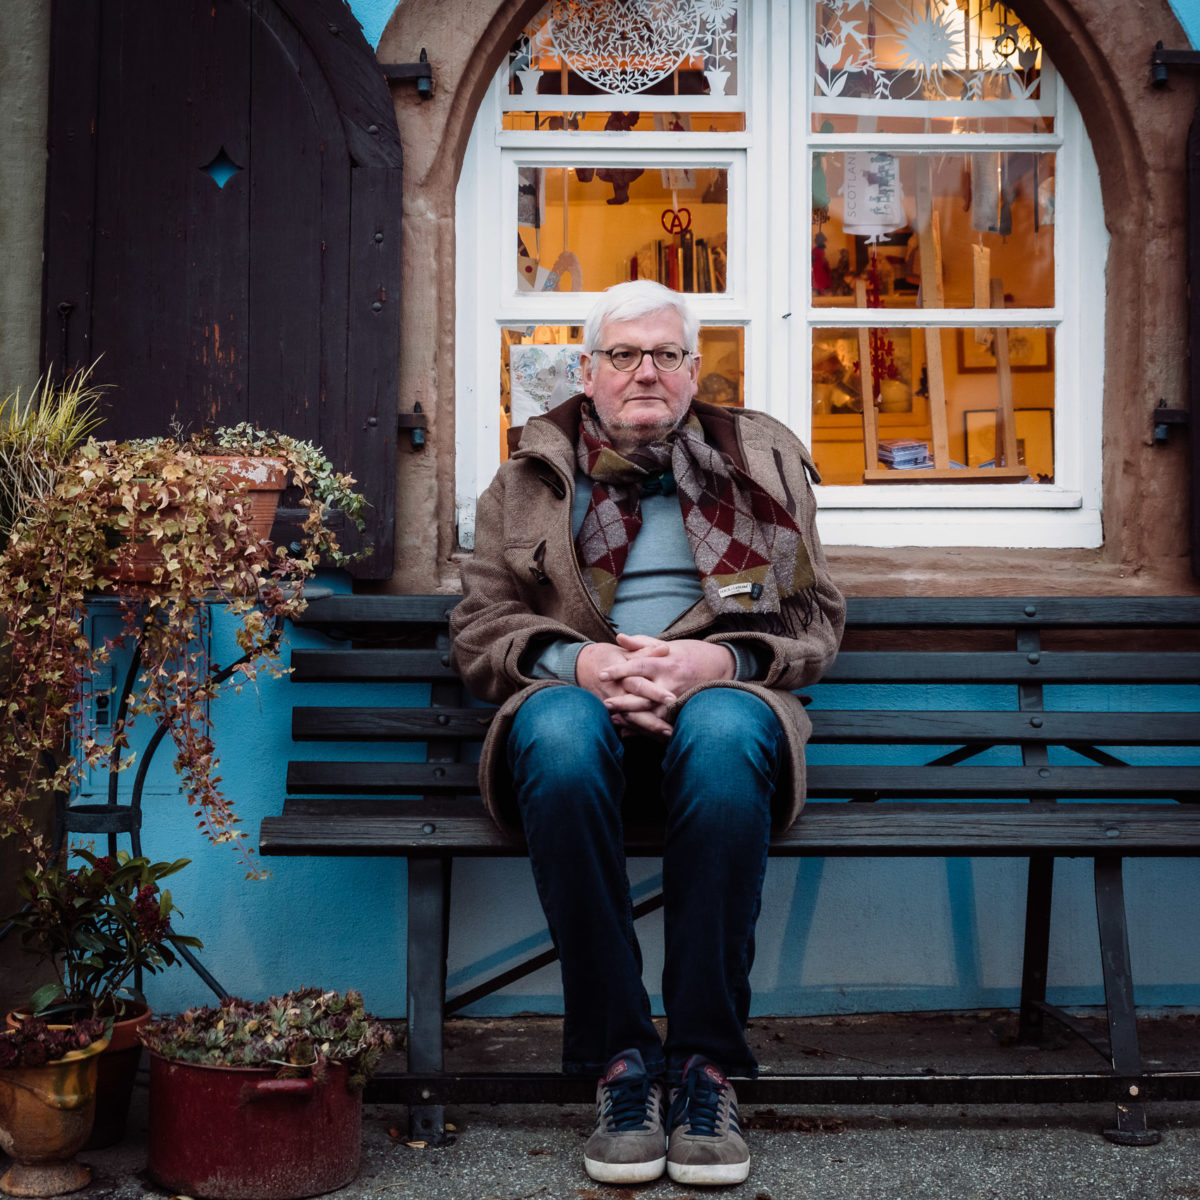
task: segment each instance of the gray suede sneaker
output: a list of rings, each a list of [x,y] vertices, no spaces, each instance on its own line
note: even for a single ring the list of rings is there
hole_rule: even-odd
[[[748,1177],[750,1166],[749,1151],[741,1135],[734,1089],[716,1066],[702,1056],[694,1055],[684,1065],[680,1087],[673,1091],[668,1119],[669,1137],[667,1172],[671,1180],[683,1184],[722,1185],[740,1183]]]
[[[641,1053],[632,1048],[619,1054],[612,1059],[597,1086],[597,1116],[595,1128],[585,1147],[584,1166],[590,1178],[603,1183],[639,1183],[653,1181],[662,1174],[666,1160],[666,1137],[663,1124],[664,1093],[661,1083],[648,1076]]]

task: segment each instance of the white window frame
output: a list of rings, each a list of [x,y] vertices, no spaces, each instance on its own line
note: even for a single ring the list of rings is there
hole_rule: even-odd
[[[1005,326],[1049,326],[1055,329],[1055,483],[818,486],[818,527],[826,545],[864,546],[1095,547],[1102,544],[1100,399],[1103,393],[1104,270],[1108,241],[1100,199],[1098,168],[1077,107],[1059,82],[1053,134],[811,134],[811,27],[808,6],[794,5],[804,19],[793,19],[787,0],[761,0],[749,9],[739,73],[747,100],[747,132],[707,134],[503,131],[503,109],[533,107],[508,94],[500,71],[488,91],[471,134],[459,184],[456,217],[456,507],[460,545],[473,547],[475,501],[499,465],[500,416],[496,383],[502,325],[582,324],[597,292],[519,292],[515,289],[517,172],[522,166],[605,165],[659,169],[676,165],[728,170],[728,292],[688,296],[703,325],[745,326],[745,396],[750,406],[769,411],[811,441],[811,345],[814,326],[854,327],[859,310],[813,306],[808,247],[812,152],[847,148],[955,152],[1022,149],[1056,152],[1055,301],[1053,308],[1004,310]],[[920,310],[880,309],[879,323],[889,327],[994,325],[994,311],[967,309]],[[563,103],[543,96],[536,107],[562,110]],[[605,108],[636,101],[631,97],[605,100]]]

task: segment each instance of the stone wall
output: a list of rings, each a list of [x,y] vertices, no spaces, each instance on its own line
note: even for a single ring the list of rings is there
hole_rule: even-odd
[[[869,550],[833,547],[830,557],[847,590],[857,594],[962,592],[965,577],[982,592],[1188,592],[1197,589],[1188,564],[1186,443],[1178,432],[1166,446],[1152,444],[1151,410],[1160,403],[1187,405],[1185,139],[1200,92],[1200,73],[1175,70],[1165,90],[1150,86],[1149,54],[1157,38],[1176,48],[1188,43],[1166,0],[1026,0],[1018,10],[1046,47],[1083,113],[1099,163],[1110,246],[1107,268],[1106,375],[1103,400],[1105,547],[1100,551]],[[413,61],[425,47],[434,70],[434,98],[422,102],[411,88],[395,89],[397,117],[405,152],[405,279],[400,408],[419,400],[431,423],[426,448],[416,454],[401,446],[398,503],[400,529],[394,589],[401,591],[458,590],[454,528],[454,195],[465,147],[482,96],[505,51],[540,0],[511,0],[489,5],[427,0],[404,0],[384,30],[377,53],[383,62]]]

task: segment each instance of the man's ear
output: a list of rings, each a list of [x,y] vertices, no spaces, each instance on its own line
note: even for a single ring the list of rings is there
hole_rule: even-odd
[[[585,353],[580,357],[581,375],[581,380],[585,396],[592,398],[594,387],[593,356]]]

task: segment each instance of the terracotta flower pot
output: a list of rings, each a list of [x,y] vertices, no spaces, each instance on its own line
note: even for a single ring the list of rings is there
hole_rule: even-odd
[[[113,1145],[123,1139],[142,1049],[138,1034],[139,1029],[150,1020],[150,1008],[145,1005],[129,1005],[133,1015],[113,1023],[107,1046],[101,1054],[97,1069],[96,1092],[97,1098],[95,1120],[84,1149],[98,1149]],[[14,1029],[30,1014],[27,1008],[6,1014],[7,1028]]]
[[[205,455],[211,462],[223,464],[230,488],[237,486],[244,488],[240,498],[244,507],[245,521],[257,540],[269,537],[279,501],[287,481],[287,468],[280,459],[254,457]],[[163,557],[157,545],[150,540],[137,542],[132,555],[122,561],[111,573],[116,582],[124,584],[148,584],[154,581],[156,568],[162,565]],[[173,512],[169,505],[160,514],[165,518]]]
[[[74,1154],[83,1147],[91,1130],[95,1107],[95,1085],[99,1055],[108,1043],[103,1039],[82,1050],[72,1051],[62,1058],[36,1067],[13,1067],[0,1069],[0,1146],[13,1160],[13,1164],[0,1180],[0,1190],[13,1196],[48,1197],[77,1190],[87,1185],[92,1175],[87,1167],[74,1161]]]
[[[318,1084],[310,1078],[278,1079],[273,1069],[208,1066],[172,1061],[151,1052],[148,1154],[148,1172],[157,1182],[175,1193],[221,1200],[289,1200],[322,1194],[344,1186],[358,1175],[362,1130],[362,1092],[347,1087],[348,1069],[344,1064],[331,1064],[326,1079]]]

